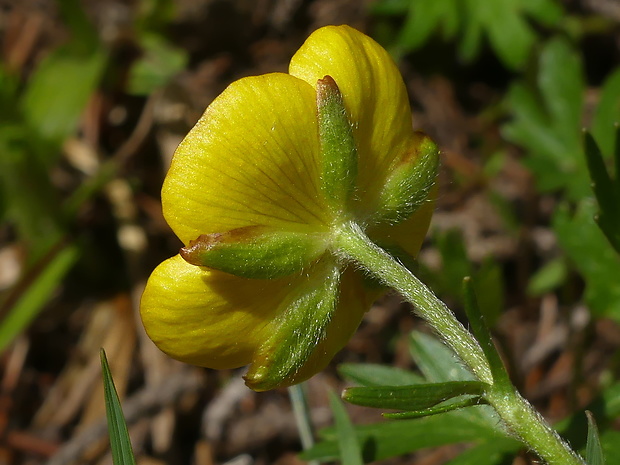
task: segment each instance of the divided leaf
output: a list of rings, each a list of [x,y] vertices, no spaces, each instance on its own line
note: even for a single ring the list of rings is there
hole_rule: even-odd
[[[560,244],[575,267],[584,278],[586,286],[584,299],[594,314],[598,316],[608,316],[620,322],[620,282],[617,278],[617,273],[620,268],[620,257],[611,246],[595,222],[594,217],[597,212],[597,206],[593,199],[586,198],[577,204],[575,212],[571,212],[566,204],[556,210],[552,223]]]
[[[503,129],[504,135],[512,142],[526,148],[525,164],[534,174],[539,188],[543,191],[565,190],[569,198],[574,200],[582,198],[589,194],[589,182],[585,168],[585,162],[581,148],[580,131],[585,87],[581,61],[574,49],[566,40],[558,38],[550,41],[544,46],[539,58],[536,85],[530,86],[519,83],[515,84],[510,88],[507,101],[508,107],[513,116],[512,121],[506,124]]]

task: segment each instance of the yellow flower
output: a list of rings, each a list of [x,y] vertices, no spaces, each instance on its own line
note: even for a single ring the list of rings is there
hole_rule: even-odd
[[[427,137],[412,130],[411,115],[404,83],[394,63],[384,49],[367,36],[347,26],[330,26],[315,31],[290,61],[289,74],[277,73],[244,78],[231,84],[210,106],[176,151],[162,190],[164,217],[185,246],[180,254],[160,264],[149,278],[140,308],[146,332],[159,348],[172,357],[185,362],[216,369],[233,368],[251,364],[245,383],[259,391],[301,382],[321,370],[348,341],[380,290],[339,257],[331,239],[343,222],[355,221],[374,241],[397,253],[417,254],[432,214],[431,190],[437,165],[437,148]]]

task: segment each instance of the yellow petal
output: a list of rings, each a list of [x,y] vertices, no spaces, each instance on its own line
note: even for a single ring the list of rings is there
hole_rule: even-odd
[[[177,360],[196,365],[219,369],[239,367],[250,363],[256,347],[269,336],[269,323],[275,318],[278,307],[290,289],[290,281],[286,279],[272,280],[253,280],[236,277],[232,275],[191,265],[178,255],[165,261],[156,268],[149,279],[141,301],[141,314],[143,323],[148,335],[161,350]]]
[[[354,128],[354,137],[357,143],[359,157],[358,166],[358,186],[360,190],[360,203],[373,204],[394,160],[407,150],[410,136],[412,132],[411,116],[406,89],[398,68],[385,50],[371,38],[348,26],[328,26],[315,31],[292,58],[289,69],[290,74],[300,78],[313,86],[326,75],[330,75],[336,82],[342,94],[349,118]]]
[[[319,192],[318,154],[319,150],[315,90],[303,81],[286,74],[275,73],[241,79],[231,84],[209,107],[203,116],[177,149],[162,191],[162,201],[165,217],[172,229],[185,244],[203,234],[222,232],[241,227],[263,225],[290,231],[307,231],[321,228],[329,222],[326,207]]]

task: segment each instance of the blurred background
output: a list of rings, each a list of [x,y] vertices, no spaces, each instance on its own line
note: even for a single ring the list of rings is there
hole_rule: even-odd
[[[312,31],[327,24],[349,24],[372,36],[390,51],[401,68],[412,101],[413,125],[431,135],[442,148],[441,190],[431,230],[420,257],[418,273],[461,318],[461,277],[474,275],[482,310],[490,322],[516,385],[552,422],[584,409],[615,385],[620,363],[620,258],[593,220],[598,208],[591,190],[582,143],[582,128],[589,128],[607,158],[613,153],[614,123],[620,121],[620,2],[614,0],[6,0],[0,2],[0,382],[0,464],[109,464],[98,350],[104,346],[122,399],[139,464],[299,464],[300,446],[286,390],[257,394],[244,387],[240,372],[212,371],[178,364],[159,352],[144,334],[136,309],[146,279],[157,263],[177,253],[181,244],[162,219],[160,188],[175,147],[213,99],[232,81],[248,75],[287,70],[289,59]],[[411,350],[427,330],[396,296],[386,296],[371,309],[355,336],[329,367],[307,383],[312,419],[318,428],[332,423],[326,390],[340,390],[348,381],[335,368],[342,363],[380,363],[415,371]],[[439,439],[420,444],[404,441],[390,453],[366,450],[368,461],[430,465],[450,463],[477,442],[438,431]],[[610,444],[620,444],[615,418],[620,414],[620,397],[614,396],[615,407],[601,420]],[[354,423],[381,422],[378,411],[348,407]],[[528,464],[531,457],[511,454],[492,463]]]

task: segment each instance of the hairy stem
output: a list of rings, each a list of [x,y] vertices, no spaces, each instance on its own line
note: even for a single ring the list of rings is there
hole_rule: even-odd
[[[356,223],[348,223],[341,227],[335,241],[335,247],[342,258],[352,261],[369,273],[380,279],[384,284],[396,290],[407,300],[414,305],[416,314],[425,319],[471,370],[479,380],[489,384],[485,398],[503,420],[508,430],[534,451],[550,465],[585,465],[584,461],[573,451],[545,421],[541,416],[516,390],[514,386],[503,383],[495,383],[487,360],[477,340],[463,326],[449,309],[416,277],[404,266],[370,240]]]

